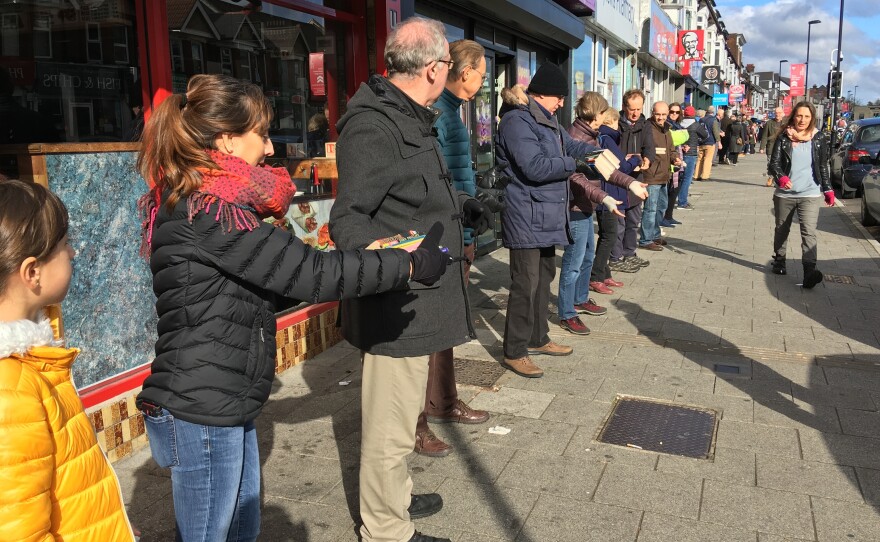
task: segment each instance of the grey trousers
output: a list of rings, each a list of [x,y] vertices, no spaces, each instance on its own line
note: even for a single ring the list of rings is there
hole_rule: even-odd
[[[784,259],[786,255],[786,247],[794,214],[797,213],[800,227],[802,254],[802,261],[804,266],[815,266],[817,261],[817,241],[816,232],[819,210],[823,201],[823,197],[811,197],[789,198],[774,196],[775,227],[774,242],[774,253],[777,259]]]
[[[638,247],[639,234],[639,230],[642,219],[642,202],[625,210],[625,217],[618,217],[617,239],[611,253],[611,260],[618,261],[625,257],[629,257],[635,255]]]

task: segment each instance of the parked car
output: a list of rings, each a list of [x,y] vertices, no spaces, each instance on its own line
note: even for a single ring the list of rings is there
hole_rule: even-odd
[[[869,169],[863,178],[861,205],[861,223],[865,226],[875,226],[880,224],[880,152],[878,152],[872,160],[866,156],[861,158],[861,163]]]
[[[856,121],[850,124],[846,129],[840,142],[833,150],[830,162],[832,184],[839,189],[842,198],[854,197],[861,192],[863,180],[870,166],[860,162],[861,157],[875,157],[880,150],[880,118],[871,118]]]

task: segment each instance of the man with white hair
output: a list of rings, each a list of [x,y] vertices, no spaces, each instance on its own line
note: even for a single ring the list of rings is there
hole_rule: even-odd
[[[431,286],[411,284],[408,289],[354,299],[341,304],[341,328],[343,337],[362,351],[363,368],[360,485],[361,538],[365,541],[400,542],[450,542],[418,533],[410,520],[431,515],[442,509],[442,500],[438,494],[411,495],[412,485],[405,457],[414,450],[416,421],[424,406],[430,354],[454,347],[476,337],[468,309],[464,268],[462,224],[475,228],[485,216],[485,206],[469,196],[455,191],[433,127],[439,113],[429,107],[440,97],[453,64],[442,22],[414,17],[400,24],[389,36],[383,53],[389,77],[375,75],[354,94],[337,126],[340,135],[337,146],[339,180],[338,195],[330,214],[330,235],[340,249],[365,248],[380,239],[414,229],[423,233],[436,221],[444,225],[441,245],[448,249],[452,264],[444,276]]]

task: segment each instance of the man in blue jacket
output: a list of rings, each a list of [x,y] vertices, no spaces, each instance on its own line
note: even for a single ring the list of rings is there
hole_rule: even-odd
[[[547,314],[551,282],[555,275],[555,246],[570,244],[568,219],[569,199],[568,179],[579,167],[578,161],[598,147],[574,140],[558,123],[554,113],[563,105],[569,89],[567,79],[558,66],[548,62],[538,69],[528,87],[528,101],[527,105],[506,103],[502,106],[496,141],[496,155],[499,163],[506,163],[505,172],[512,179],[505,189],[506,208],[502,213],[502,243],[510,252],[511,284],[505,325],[503,366],[521,376],[535,378],[543,376],[543,371],[530,358],[534,355],[568,356],[574,349],[550,341]]]

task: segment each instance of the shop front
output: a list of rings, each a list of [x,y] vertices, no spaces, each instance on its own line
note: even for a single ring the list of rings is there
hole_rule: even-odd
[[[676,48],[677,27],[656,0],[642,0],[642,13],[648,16],[641,21],[641,44],[638,55],[639,87],[643,89],[647,96],[646,105],[646,116],[650,114],[650,105],[657,101],[680,101],[684,94],[679,94],[683,81],[675,69],[677,57],[675,52]]]
[[[84,350],[73,370],[76,383],[105,451],[115,460],[146,444],[142,419],[132,403],[152,360],[156,321],[150,273],[146,263],[138,254],[141,220],[135,202],[149,187],[135,170],[140,131],[152,108],[172,93],[185,92],[187,79],[196,74],[226,74],[258,84],[272,103],[273,117],[269,132],[275,151],[268,161],[291,171],[298,192],[281,225],[318,250],[332,250],[327,223],[335,192],[335,124],[349,99],[377,61],[368,57],[366,4],[358,0],[327,0],[320,4],[304,0],[94,0],[86,2],[53,1],[3,4],[0,8],[3,32],[0,42],[0,120],[5,136],[0,147],[0,175],[41,183],[58,193],[70,211],[70,231],[77,258],[71,291],[60,309],[60,329],[68,343]],[[278,372],[315,355],[339,340],[335,325],[336,303],[292,306],[278,315],[277,368]],[[397,9],[393,0],[374,2],[377,12]],[[391,21],[379,18],[373,34],[387,33]]]

